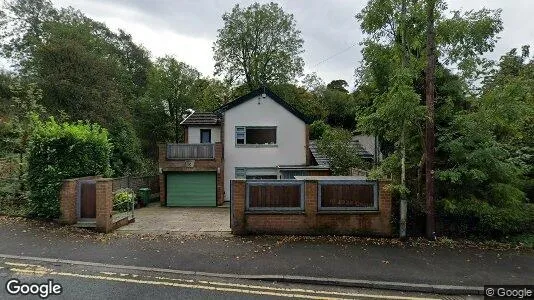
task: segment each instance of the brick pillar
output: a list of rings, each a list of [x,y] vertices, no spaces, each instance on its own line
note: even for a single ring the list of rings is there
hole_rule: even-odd
[[[306,217],[306,222],[308,229],[316,228],[316,220],[318,205],[318,195],[317,191],[318,185],[317,181],[305,181],[305,201],[304,205]]]
[[[96,229],[101,232],[105,232],[106,233],[112,231],[112,224],[111,220],[112,216],[113,199],[112,184],[112,179],[108,178],[103,179],[96,180]]]
[[[60,223],[65,224],[71,225],[77,223],[77,211],[76,207],[77,197],[77,180],[73,179],[68,179],[63,181],[60,193],[60,210],[61,214],[60,219]]]
[[[159,177],[159,190],[160,204],[161,206],[165,206],[166,204],[166,188],[165,175],[164,173],[160,173],[158,177]]]
[[[245,207],[245,192],[245,180],[236,179],[230,181],[232,194],[231,197],[231,230],[233,234],[241,235],[246,233]]]
[[[389,187],[390,182],[381,180],[378,184],[379,186],[379,203],[380,217],[382,224],[382,232],[386,235],[392,235],[392,226],[391,222],[392,216],[392,196]]]

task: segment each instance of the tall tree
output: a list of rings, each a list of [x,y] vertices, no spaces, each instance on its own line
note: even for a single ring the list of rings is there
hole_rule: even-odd
[[[362,131],[377,135],[387,149],[387,157],[378,169],[388,174],[394,173],[401,198],[405,197],[412,208],[416,207],[415,198],[419,199],[419,171],[424,164],[424,114],[425,108],[423,98],[426,91],[420,84],[425,67],[426,57],[424,49],[426,42],[425,30],[426,26],[425,3],[421,1],[401,0],[370,0],[367,5],[357,17],[366,36],[363,51],[364,61],[362,67],[357,70],[358,78],[357,90],[354,94],[358,102],[358,128]],[[480,73],[474,72],[486,66],[486,62],[481,55],[485,52],[492,49],[496,40],[496,35],[502,28],[499,12],[484,9],[480,11],[458,12],[449,13],[444,2],[437,0],[435,14],[437,50],[442,70],[451,65],[459,66],[459,75],[466,79],[472,79]],[[424,211],[424,207],[417,205],[420,210]]]
[[[235,5],[232,11],[223,14],[224,27],[218,30],[218,35],[214,45],[215,75],[223,74],[229,82],[245,82],[250,90],[264,84],[278,84],[290,82],[302,73],[304,62],[300,56],[303,52],[303,41],[292,14],[285,13],[278,4],[272,2],[267,4],[255,3],[245,8]]]
[[[201,76],[200,72],[192,67],[169,56],[165,56],[157,59],[149,76],[149,83],[147,95],[158,105],[162,104],[165,110],[165,114],[169,119],[169,123],[172,124],[174,141],[179,143],[182,138],[182,132],[180,124],[186,114],[186,110],[194,107],[195,95],[195,83]]]
[[[435,196],[434,183],[434,168],[435,146],[435,115],[434,111],[435,91],[435,68],[436,63],[435,48],[435,0],[427,0],[427,31],[426,35],[427,41],[426,52],[427,66],[425,72],[426,106],[425,147],[425,165],[426,199],[426,234],[427,238],[431,238],[435,237],[435,215],[434,200]]]

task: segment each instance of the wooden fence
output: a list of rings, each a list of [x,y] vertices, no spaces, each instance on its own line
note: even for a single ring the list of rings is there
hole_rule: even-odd
[[[362,180],[360,181],[319,181],[318,187],[319,197],[319,210],[378,210],[378,197],[377,182],[373,181]]]
[[[215,159],[215,144],[167,144],[167,159],[170,160],[177,159],[175,160],[194,159]]]
[[[281,210],[299,210],[303,209],[304,195],[304,187],[302,181],[290,180],[247,180],[246,187],[247,210],[270,210],[274,209]]]

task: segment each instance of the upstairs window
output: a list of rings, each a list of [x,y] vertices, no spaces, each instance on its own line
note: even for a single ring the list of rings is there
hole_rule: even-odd
[[[240,126],[236,128],[235,137],[236,135],[236,145],[277,145],[276,135],[277,127],[250,127]]]

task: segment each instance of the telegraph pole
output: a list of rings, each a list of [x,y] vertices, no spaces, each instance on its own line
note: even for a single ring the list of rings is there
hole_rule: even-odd
[[[435,137],[435,114],[434,110],[435,94],[435,70],[436,66],[435,43],[435,0],[427,0],[427,44],[426,48],[427,60],[427,66],[425,74],[426,106],[425,150],[425,171],[426,203],[426,237],[432,239],[435,237],[435,200],[434,177]]]

